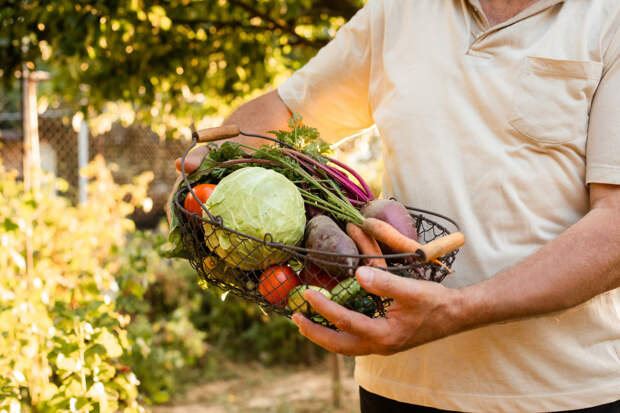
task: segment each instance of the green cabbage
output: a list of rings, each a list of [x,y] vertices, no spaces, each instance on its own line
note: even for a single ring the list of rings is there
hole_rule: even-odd
[[[224,227],[261,239],[269,232],[273,241],[290,245],[297,245],[302,241],[305,229],[306,219],[303,199],[297,187],[283,175],[275,171],[257,167],[247,167],[236,171],[221,180],[207,201],[206,206],[212,215],[222,217]],[[206,245],[229,265],[244,270],[255,270],[267,268],[268,266],[284,262],[289,258],[288,254],[278,249],[266,247],[262,244],[237,235],[205,222]]]

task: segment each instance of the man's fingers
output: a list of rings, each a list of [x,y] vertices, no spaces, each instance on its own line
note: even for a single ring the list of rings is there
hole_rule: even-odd
[[[304,293],[304,298],[308,301],[315,311],[324,317],[340,330],[350,333],[357,336],[375,341],[381,338],[387,333],[384,328],[383,320],[378,319],[374,320],[361,313],[350,310],[329,299],[319,292],[307,289]]]
[[[190,173],[196,170],[200,165],[202,161],[208,152],[207,146],[199,146],[190,152],[187,156],[185,160],[185,172]],[[175,162],[175,166],[178,171],[181,171],[181,158],[177,158]]]
[[[299,332],[310,340],[322,347],[332,352],[350,356],[366,355],[372,353],[372,348],[369,342],[359,337],[343,331],[338,332],[320,325],[309,320],[299,313],[295,313],[292,318],[293,322],[299,327]]]
[[[367,291],[381,297],[397,299],[405,299],[411,297],[415,290],[416,285],[419,281],[403,277],[370,267],[365,266],[357,268],[356,277],[361,286]]]

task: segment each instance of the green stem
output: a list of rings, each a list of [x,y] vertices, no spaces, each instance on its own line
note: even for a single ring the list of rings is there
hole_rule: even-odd
[[[261,151],[251,146],[240,144],[241,147],[254,151],[254,154],[260,151],[262,156],[280,163],[284,166],[296,172],[305,182],[313,187],[327,199],[321,200],[323,205],[328,205],[329,211],[336,214],[344,220],[360,225],[364,222],[364,218],[361,214],[343,195],[334,183],[330,181],[331,186],[336,190],[338,195],[335,194],[324,186],[294,161],[285,154],[279,155],[272,154],[269,150]]]

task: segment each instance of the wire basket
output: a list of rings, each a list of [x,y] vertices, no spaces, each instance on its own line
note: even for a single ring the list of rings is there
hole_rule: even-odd
[[[387,254],[376,256],[358,254],[346,255],[294,246],[273,241],[270,233],[261,239],[237,231],[226,226],[221,217],[212,215],[190,188],[184,165],[185,157],[198,142],[215,140],[240,134],[275,140],[271,138],[241,132],[237,129],[231,129],[228,133],[208,134],[201,138],[202,131],[193,134],[193,143],[183,154],[181,171],[187,186],[177,192],[174,198],[174,211],[181,229],[181,240],[189,252],[189,261],[203,281],[248,301],[256,303],[266,312],[290,317],[294,312],[303,312],[316,322],[332,327],[326,320],[314,313],[302,297],[303,288],[321,288],[328,293],[331,299],[346,307],[373,317],[383,316],[391,300],[372,295],[361,289],[354,278],[355,269],[375,258],[383,258],[388,266],[380,268],[403,277],[441,282],[450,272],[459,249],[452,249],[432,261],[426,260],[421,252],[411,253]],[[448,227],[458,231],[458,224],[450,218],[433,212],[411,207],[406,207],[415,222],[419,240],[424,244],[443,239],[451,233]],[[203,217],[184,209],[184,200],[190,193],[203,208]],[[218,240],[224,234],[230,245],[223,251],[218,249]],[[346,263],[334,261],[334,256],[351,258]],[[253,262],[253,268],[245,268],[244,262]],[[293,277],[279,274],[294,271]],[[299,291],[296,297],[294,287]]]

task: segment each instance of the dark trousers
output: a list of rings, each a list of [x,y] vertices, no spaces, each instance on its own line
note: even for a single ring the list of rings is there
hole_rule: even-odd
[[[389,399],[367,391],[361,387],[359,388],[360,398],[361,413],[455,413],[455,412],[404,403]],[[607,404],[594,407],[576,410],[566,411],[563,413],[620,413],[620,400]]]

